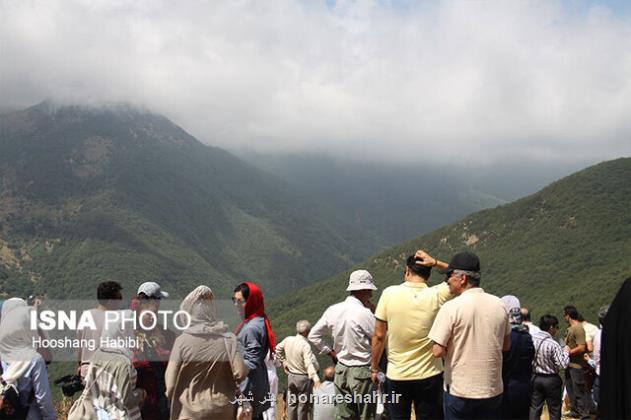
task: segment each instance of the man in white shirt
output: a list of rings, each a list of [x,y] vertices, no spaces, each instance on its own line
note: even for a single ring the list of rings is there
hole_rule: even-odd
[[[480,262],[475,254],[468,252],[460,252],[452,258],[447,269],[440,271],[447,275],[450,292],[457,297],[441,306],[428,336],[434,343],[432,349],[435,358],[445,357],[444,395],[444,419],[500,418],[503,387],[502,376],[502,352],[510,349],[510,326],[506,307],[500,298],[486,293],[480,287]]]
[[[307,338],[311,328],[310,323],[306,320],[299,320],[296,325],[297,334],[286,338],[277,345],[275,350],[278,361],[282,363],[288,378],[287,411],[288,420],[308,420],[311,412],[311,397],[314,386],[318,387],[320,383],[317,371],[319,367]]]
[[[375,325],[375,317],[369,308],[373,306],[370,301],[373,291],[377,289],[369,272],[365,270],[357,270],[350,274],[347,290],[350,294],[343,302],[330,306],[314,326],[309,335],[309,339],[320,352],[328,354],[336,364],[334,385],[336,390],[336,419],[374,419],[376,410],[376,399],[372,398],[372,385],[370,368],[371,358],[371,343]],[[333,348],[328,347],[323,340],[325,335],[333,336]]]

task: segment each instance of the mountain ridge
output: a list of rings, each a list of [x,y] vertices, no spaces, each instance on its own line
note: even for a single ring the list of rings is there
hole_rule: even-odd
[[[116,278],[132,289],[142,281],[153,280],[164,282],[178,296],[202,283],[213,284],[221,294],[228,294],[234,285],[246,279],[254,279],[264,285],[270,293],[291,288],[345,267],[379,246],[374,236],[332,218],[317,218],[307,197],[299,196],[281,181],[221,149],[203,144],[164,117],[126,106],[94,107],[58,106],[45,102],[28,109],[0,116],[0,290],[7,294],[24,294],[33,290],[53,296],[91,297],[92,292],[76,286],[83,283],[93,285],[105,279]],[[306,259],[317,263],[307,267]]]
[[[595,323],[597,309],[610,301],[620,284],[631,272],[631,262],[628,258],[631,248],[631,214],[627,210],[631,205],[631,158],[622,158],[595,165],[552,183],[541,191],[508,204],[474,213],[458,221],[379,253],[353,268],[289,294],[275,298],[269,304],[269,314],[282,333],[290,334],[296,320],[305,318],[315,322],[327,306],[344,298],[348,275],[353,269],[366,268],[372,273],[380,290],[390,285],[401,283],[405,258],[417,249],[424,249],[441,260],[448,261],[454,253],[466,249],[480,255],[482,270],[482,288],[497,295],[513,294],[520,298],[522,305],[532,307],[535,319],[545,313],[560,315],[565,304],[575,304],[587,319]],[[430,278],[430,285],[442,281],[437,272]],[[377,301],[380,291],[374,295],[373,302]]]

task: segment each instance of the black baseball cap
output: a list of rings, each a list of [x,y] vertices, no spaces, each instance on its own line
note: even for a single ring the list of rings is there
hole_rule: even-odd
[[[451,259],[447,268],[439,271],[442,274],[449,274],[455,270],[461,270],[480,273],[480,262],[478,256],[468,251],[456,253]]]

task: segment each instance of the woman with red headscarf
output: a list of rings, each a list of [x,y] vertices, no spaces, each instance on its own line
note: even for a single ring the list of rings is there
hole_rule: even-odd
[[[265,360],[267,353],[274,354],[276,343],[276,339],[264,309],[264,298],[261,290],[253,282],[245,282],[237,286],[234,291],[233,301],[243,321],[237,326],[235,333],[242,347],[244,360],[249,372],[247,379],[241,383],[240,388],[245,398],[252,398],[251,402],[253,419],[262,418],[263,412],[270,408],[271,399],[276,397],[268,395],[270,391],[266,365]]]

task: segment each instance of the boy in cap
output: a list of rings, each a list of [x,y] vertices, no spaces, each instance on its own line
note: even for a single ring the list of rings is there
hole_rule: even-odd
[[[375,419],[376,401],[365,396],[372,393],[372,386],[370,369],[371,357],[371,342],[374,331],[375,321],[374,315],[369,308],[374,307],[370,301],[373,291],[377,289],[369,272],[365,270],[358,270],[351,273],[346,291],[350,294],[344,301],[329,307],[314,326],[309,334],[308,338],[320,352],[328,354],[336,364],[334,382],[336,393],[336,418],[347,419]],[[333,337],[333,348],[328,347],[324,342],[324,335],[329,335]]]

